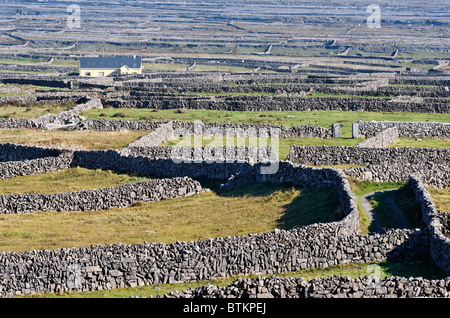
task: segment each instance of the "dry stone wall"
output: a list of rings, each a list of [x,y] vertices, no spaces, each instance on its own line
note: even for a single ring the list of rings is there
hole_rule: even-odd
[[[309,146],[292,146],[287,160],[297,164],[306,164],[318,166],[329,165],[336,165],[349,164],[360,165],[377,164],[381,165],[386,164],[402,163],[406,166],[409,164],[427,163],[432,164],[448,164],[448,158],[450,158],[450,149],[444,148],[440,149],[436,148],[368,148],[358,147],[336,146],[323,146],[319,147]]]
[[[321,277],[307,280],[303,278],[281,277],[271,276],[273,277],[241,278],[224,287],[208,285],[179,292],[172,292],[155,298],[416,298],[429,297],[448,298],[450,294],[450,278],[441,279],[407,278],[395,276],[388,276],[381,278],[374,275],[368,275],[355,278],[347,277]]]
[[[340,165],[346,165],[346,164],[363,166],[365,168],[350,168],[345,170],[345,174],[361,180],[384,181],[407,181],[412,173],[419,173],[426,184],[441,188],[446,187],[450,181],[450,171],[449,167],[450,149],[424,148],[379,148],[330,146],[314,147],[308,146],[292,146],[286,160],[296,164],[305,164],[317,166]]]
[[[0,162],[17,161],[21,161],[51,157],[57,157],[63,152],[59,149],[47,148],[43,148],[34,146],[20,145],[9,143],[0,143]]]
[[[384,130],[389,128],[396,127],[398,131],[399,138],[441,138],[450,139],[450,123],[424,122],[374,122],[376,121],[366,122],[360,121],[358,124],[358,133],[360,138],[369,138],[374,136]]]
[[[431,165],[416,164],[404,165],[399,162],[391,165],[369,165],[363,168],[348,168],[344,170],[345,174],[353,178],[360,180],[367,180],[377,182],[385,182],[389,181],[398,182],[403,182],[408,181],[409,177],[412,173],[418,174],[426,185],[441,189],[447,187],[450,181],[450,173],[448,165],[438,164],[429,164]]]
[[[308,97],[280,95],[268,96],[269,95],[251,96],[244,95],[240,96],[197,96],[167,95],[151,93],[135,92],[131,92],[128,98],[125,94],[122,98],[110,99],[106,102],[109,106],[117,108],[140,108],[163,109],[192,109],[215,110],[238,111],[299,111],[322,110],[357,111],[382,112],[404,112],[427,113],[450,113],[450,103],[448,99],[436,98],[430,98],[415,100],[402,100],[386,98],[360,97],[356,98],[346,97]]]
[[[356,145],[356,147],[377,148],[382,148],[386,147],[393,142],[399,138],[398,128],[394,126],[395,127],[388,128],[383,130],[379,133],[372,137],[367,139]]]
[[[155,146],[147,146],[141,147],[129,146],[121,151],[122,155],[142,156],[152,158],[172,159],[177,162],[179,161],[190,162],[196,161],[215,162],[221,163],[227,161],[232,162],[236,161],[241,162],[249,162],[253,163],[260,162],[271,162],[278,161],[277,152],[273,146],[264,147],[260,146],[207,146],[203,147],[189,146],[165,146],[161,147]]]
[[[255,124],[250,124],[244,123],[240,124],[234,123],[224,123],[214,122],[212,123],[172,121],[174,133],[186,133],[193,134],[197,131],[201,132],[205,136],[228,136],[227,131],[233,133],[241,131],[242,133],[253,136],[259,137],[261,132],[271,136],[271,132],[277,131],[280,138],[332,138],[333,136],[331,129],[327,129],[319,126],[313,126],[307,125],[287,127],[283,125]],[[134,121],[108,120],[102,119],[96,120],[88,119],[79,124],[78,129],[88,130],[103,131],[136,130],[154,130],[169,122],[147,121],[148,120]]]
[[[7,296],[45,292],[103,290],[120,287],[132,287],[153,284],[187,282],[246,274],[270,274],[356,262],[360,263],[378,261],[391,257],[398,258],[414,256],[426,251],[428,245],[425,233],[409,230],[400,230],[389,232],[385,235],[345,236],[314,235],[314,229],[302,228],[289,231],[280,230],[268,233],[169,244],[155,243],[146,243],[131,245],[101,245],[79,248],[60,249],[55,251],[41,250],[14,253],[8,252],[0,253],[0,296]]]
[[[0,118],[0,129],[33,129],[46,130],[51,128],[51,125],[64,125],[72,123],[76,123],[85,119],[78,114],[81,112],[88,109],[99,108],[104,108],[100,99],[92,99],[85,96],[84,103],[76,105],[70,110],[61,112],[57,114],[48,114],[41,116],[37,118],[28,119],[22,118],[17,119],[9,118]]]
[[[126,148],[137,148],[142,147],[146,148],[149,147],[158,146],[165,141],[170,140],[174,137],[174,133],[172,123],[168,122],[169,123],[161,124],[160,126],[150,133],[129,144]]]
[[[127,184],[115,187],[92,190],[52,194],[16,194],[0,196],[0,214],[18,214],[44,212],[81,211],[106,210],[112,208],[118,208],[127,207],[139,202],[153,202],[165,199],[189,196],[200,193],[202,190],[200,183],[187,177],[182,178],[160,179],[139,182],[132,184]]]
[[[170,178],[171,186],[160,184],[151,186],[150,192],[168,191],[170,197],[201,192],[201,186],[185,176],[195,177],[204,176],[223,179],[238,175],[242,182],[270,182],[277,183],[288,182],[298,186],[321,187],[334,187],[341,203],[342,220],[300,227],[290,230],[278,230],[268,233],[169,244],[157,243],[102,245],[79,248],[60,249],[54,251],[42,250],[16,253],[8,252],[0,253],[0,296],[8,296],[42,292],[83,291],[152,284],[186,282],[245,274],[270,274],[343,264],[351,262],[364,263],[383,260],[388,258],[401,259],[430,253],[430,238],[427,230],[393,230],[383,234],[359,235],[359,221],[356,201],[344,172],[334,169],[319,169],[294,165],[288,162],[280,162],[276,174],[260,175],[261,164],[238,163],[222,164],[176,164],[172,160],[147,158],[140,156],[123,155],[118,151],[73,151],[73,166],[118,170],[151,175],[184,176],[182,185]],[[27,204],[9,206],[6,210],[15,213],[45,210],[60,203],[63,208],[73,210],[94,209],[100,205],[105,208],[155,197],[134,188],[135,184],[122,186],[127,189],[123,194],[118,187],[101,194],[104,189],[72,193],[70,199],[64,194],[17,197],[7,196],[0,197],[1,205],[24,200]],[[441,291],[433,289],[430,295],[440,295]],[[148,182],[166,182],[159,179]],[[89,202],[97,202],[93,207]],[[324,285],[324,293],[328,288]]]
[[[48,157],[36,159],[21,161],[16,161],[0,162],[0,179],[7,179],[20,176],[33,175],[41,174],[50,172],[57,171],[68,168],[71,166],[73,158],[73,154],[69,152],[63,153],[56,157]]]
[[[430,255],[434,262],[448,274],[450,274],[450,239],[443,234],[449,230],[444,226],[448,225],[448,218],[447,213],[437,211],[435,206],[429,193],[426,189],[420,178],[412,175],[407,185],[413,192],[416,200],[421,207],[423,219],[428,225],[428,229],[430,232]]]

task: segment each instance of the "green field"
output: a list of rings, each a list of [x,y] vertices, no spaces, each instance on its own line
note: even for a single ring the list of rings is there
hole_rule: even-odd
[[[399,139],[387,146],[390,147],[406,147],[427,148],[450,148],[450,139],[441,139],[427,138],[424,138],[420,139]]]
[[[261,184],[243,185],[225,193],[217,192],[218,184],[209,182],[211,191],[191,197],[163,200],[158,202],[137,204],[131,207],[101,211],[69,212],[49,212],[0,216],[0,251],[25,251],[37,249],[52,249],[88,246],[98,244],[115,244],[119,243],[134,244],[146,241],[171,243],[178,241],[186,241],[269,232],[277,228],[288,229],[298,225],[334,221],[341,218],[339,204],[336,191],[331,188],[314,189],[310,188],[297,188],[287,185]],[[96,171],[76,170],[68,170],[63,172],[23,177],[0,181],[4,194],[31,191],[42,192],[60,192],[101,187],[118,184],[118,180],[125,182],[138,179],[124,176],[117,177],[113,174]]]
[[[128,183],[132,183],[148,179],[143,177],[130,176],[125,174],[116,174],[110,171],[92,170],[76,167],[78,168],[70,168],[59,171],[38,175],[22,176],[4,180],[0,180],[0,195],[4,195],[26,193],[35,193],[48,194],[86,190],[117,186]]]
[[[37,103],[33,103],[21,106],[16,106],[11,103],[5,104],[0,104],[0,118],[34,118],[51,113],[55,114],[64,111],[66,111],[73,107],[76,104],[73,102],[67,102],[62,104],[58,103],[41,104]]]
[[[168,120],[191,121],[214,122],[247,123],[258,123],[282,125],[289,127],[295,125],[299,126],[304,125],[314,125],[321,126],[325,128],[331,128],[333,123],[341,123],[341,136],[347,138],[351,138],[352,123],[356,123],[358,120],[369,121],[421,121],[450,122],[450,114],[422,113],[390,112],[363,112],[341,111],[263,111],[259,112],[243,111],[229,111],[195,110],[186,109],[180,110],[172,109],[164,110],[142,109],[122,109],[106,108],[104,109],[95,109],[83,112],[83,116],[93,119],[100,119],[143,120],[150,120],[161,121]],[[119,113],[125,117],[120,117],[114,116]]]

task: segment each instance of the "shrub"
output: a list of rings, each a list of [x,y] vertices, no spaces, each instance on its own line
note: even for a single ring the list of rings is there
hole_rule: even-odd
[[[118,117],[123,118],[127,117],[127,115],[123,113],[116,113],[112,116],[114,117]]]

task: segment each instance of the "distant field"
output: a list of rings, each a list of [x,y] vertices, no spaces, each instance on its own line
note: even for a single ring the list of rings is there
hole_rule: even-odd
[[[341,136],[347,138],[351,138],[352,123],[356,123],[358,120],[369,121],[373,120],[380,121],[423,121],[450,122],[450,114],[420,113],[392,112],[363,112],[341,111],[263,111],[259,112],[241,111],[230,111],[196,110],[184,109],[180,111],[175,109],[161,110],[156,111],[152,109],[122,109],[107,108],[103,109],[94,109],[82,113],[86,118],[99,119],[144,120],[153,120],[158,121],[169,120],[215,122],[248,123],[258,123],[282,125],[289,127],[296,125],[314,125],[321,126],[325,128],[331,128],[333,123],[341,123]],[[120,118],[113,116],[119,113],[124,116]]]
[[[10,104],[0,105],[0,118],[34,118],[51,113],[57,113],[68,110],[76,104],[68,101],[67,103],[60,104],[56,103],[48,104],[33,104],[21,106],[14,106]]]
[[[427,138],[424,138],[420,139],[399,139],[389,145],[388,147],[414,147],[421,148],[419,147],[428,148],[450,148],[450,139],[439,139]]]
[[[340,210],[336,191],[331,188],[314,189],[306,188],[298,189],[287,185],[253,184],[238,187],[224,194],[215,193],[216,184],[212,191],[191,197],[172,199],[125,208],[102,211],[40,213],[17,215],[0,215],[0,251],[24,251],[38,249],[55,249],[63,247],[74,247],[89,246],[94,244],[139,243],[146,241],[153,242],[167,242],[199,240],[208,238],[223,237],[273,231],[276,227],[285,229],[312,223],[334,221],[340,218]],[[81,187],[86,188],[99,177],[87,175]],[[53,187],[52,191],[68,189],[64,181]],[[24,187],[30,177],[22,177],[18,182],[18,187]],[[46,184],[50,180],[42,180],[46,176],[37,176]]]
[[[66,148],[69,149],[83,149],[87,150],[106,149],[121,149],[149,132],[146,131],[119,131],[109,132],[87,131],[66,131],[62,130],[42,131],[29,129],[9,130],[4,129],[0,131],[0,143],[12,143],[37,146]]]

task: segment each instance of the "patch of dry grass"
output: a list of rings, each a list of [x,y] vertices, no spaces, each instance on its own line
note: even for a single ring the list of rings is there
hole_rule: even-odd
[[[431,196],[434,203],[435,203],[437,210],[445,212],[450,212],[450,183],[446,188],[442,189],[431,188],[431,187],[427,189]]]
[[[88,131],[72,131],[64,130],[42,131],[29,129],[9,130],[0,130],[0,143],[10,143],[46,147],[52,147],[79,150],[119,149],[124,147],[148,133],[148,131],[118,131],[110,132]]]
[[[0,195],[4,195],[24,193],[35,193],[48,194],[95,189],[118,186],[123,184],[137,182],[149,178],[130,176],[126,174],[116,174],[110,171],[96,170],[91,170],[77,167],[75,168],[70,168],[59,171],[43,174],[17,177],[0,181]]]
[[[120,243],[133,244],[147,241],[171,243],[177,241],[201,240],[208,238],[233,236],[272,231],[278,227],[286,228],[303,223],[334,220],[334,211],[339,209],[337,195],[333,189],[299,189],[284,185],[258,184],[243,186],[225,194],[220,194],[214,191],[207,192],[191,197],[172,199],[125,208],[102,211],[37,213],[17,215],[0,215],[0,251],[24,251],[38,249],[51,249],[88,246],[98,244],[115,244]],[[21,185],[26,186],[22,179]]]

